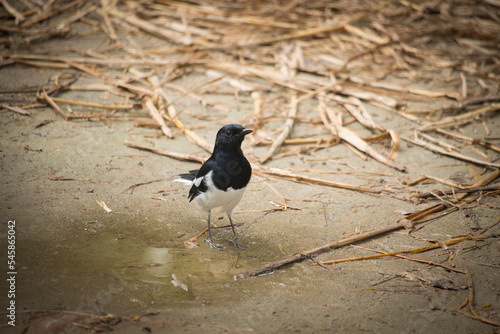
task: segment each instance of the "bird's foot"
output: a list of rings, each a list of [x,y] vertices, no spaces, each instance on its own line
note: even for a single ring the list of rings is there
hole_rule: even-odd
[[[239,241],[237,237],[235,237],[233,241],[234,244],[236,248],[240,249],[242,250],[246,248],[246,247],[242,245]]]
[[[205,239],[205,241],[209,243],[211,248],[216,250],[220,250],[221,251],[225,249],[224,247],[215,243],[209,238]]]
[[[211,241],[210,246],[211,248],[216,250],[223,251],[225,248],[223,246],[216,244],[212,242]]]

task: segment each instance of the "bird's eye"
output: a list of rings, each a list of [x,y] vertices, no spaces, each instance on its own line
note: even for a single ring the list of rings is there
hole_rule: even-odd
[[[225,132],[226,136],[230,137],[232,135],[231,131],[228,130]]]

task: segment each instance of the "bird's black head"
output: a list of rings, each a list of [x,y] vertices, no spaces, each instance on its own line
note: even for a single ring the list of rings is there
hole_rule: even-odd
[[[245,136],[253,131],[249,129],[246,129],[242,126],[238,124],[230,124],[223,127],[218,131],[216,139],[215,148],[218,149],[228,150],[233,149],[240,149],[240,148]]]

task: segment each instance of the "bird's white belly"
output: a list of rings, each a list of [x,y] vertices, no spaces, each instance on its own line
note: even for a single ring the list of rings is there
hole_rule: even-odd
[[[226,191],[220,190],[216,188],[211,181],[210,172],[205,179],[207,182],[208,190],[201,194],[196,197],[197,202],[202,209],[206,211],[217,208],[221,208],[221,211],[231,213],[236,205],[238,204],[242,197],[245,190],[245,188],[239,189],[228,188]]]

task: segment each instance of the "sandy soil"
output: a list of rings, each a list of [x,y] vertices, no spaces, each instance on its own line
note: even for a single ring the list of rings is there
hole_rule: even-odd
[[[51,107],[33,109],[29,117],[5,110],[0,113],[1,230],[0,249],[2,264],[7,262],[8,222],[15,220],[16,249],[15,302],[17,315],[15,328],[1,324],[4,333],[30,333],[53,332],[84,333],[89,328],[106,330],[111,328],[120,333],[139,333],[150,327],[153,333],[243,333],[314,332],[367,333],[499,333],[497,327],[459,313],[460,306],[473,290],[476,309],[481,315],[496,323],[500,322],[500,243],[497,238],[463,243],[410,257],[437,262],[463,272],[462,259],[466,259],[473,287],[468,289],[466,274],[395,257],[342,263],[324,268],[305,261],[264,276],[248,279],[234,279],[235,275],[295,253],[317,247],[352,234],[397,222],[405,213],[417,211],[437,203],[433,201],[418,204],[407,200],[412,192],[448,188],[435,182],[425,182],[410,188],[404,184],[424,174],[460,182],[474,182],[473,168],[461,161],[439,155],[402,141],[397,162],[407,168],[407,173],[400,173],[371,159],[363,160],[342,144],[318,151],[316,155],[300,154],[273,160],[267,166],[283,168],[305,168],[339,171],[361,170],[389,174],[320,174],[322,178],[390,192],[374,194],[296,183],[275,178],[255,175],[234,215],[240,240],[247,248],[241,252],[231,245],[231,231],[222,230],[214,237],[227,248],[224,252],[214,251],[200,238],[198,247],[187,247],[183,242],[205,229],[204,214],[194,203],[188,204],[186,187],[171,180],[175,175],[200,166],[127,147],[122,143],[126,140],[141,142],[157,148],[208,156],[174,129],[175,139],[167,139],[156,129],[134,127],[130,117],[104,121],[64,121]],[[499,197],[485,196],[460,210],[425,224],[410,236],[406,231],[393,232],[355,245],[389,252],[427,246],[430,240],[446,240],[454,236],[471,233],[490,224],[498,215]],[[253,108],[250,95],[213,94],[207,97],[228,108],[229,112],[201,107],[194,100],[182,99],[176,102],[177,110],[189,110],[210,120],[194,131],[211,144],[218,128],[228,122],[251,124]],[[43,85],[62,70],[15,64],[0,68],[0,88],[7,89]],[[375,121],[404,134],[412,127],[411,121],[383,109],[372,109]],[[69,91],[60,97],[108,103],[121,98],[106,93]],[[319,256],[317,260],[341,259],[374,254],[358,247],[345,247]],[[102,44],[106,36],[86,36],[49,42],[43,47]],[[479,121],[463,127],[465,136],[484,137],[484,127]],[[246,140],[242,149],[253,162],[267,148],[253,147]],[[298,122],[293,135],[309,135],[318,128]],[[500,119],[497,114],[486,120],[494,136],[500,135]],[[0,283],[0,300],[5,300],[9,286],[3,268]],[[190,87],[197,84],[196,74],[178,80],[179,85]],[[306,102],[299,109],[299,116],[313,113],[313,107]],[[287,199],[287,210],[273,210],[283,200],[272,188]],[[189,126],[198,125],[195,118],[182,114],[181,118]],[[495,170],[477,167],[483,178]],[[93,80],[84,75],[76,83],[84,85]],[[103,201],[113,212],[108,214],[96,201]],[[2,94],[3,103],[20,96]],[[132,193],[124,191],[132,185],[156,181],[136,187]],[[221,215],[216,225],[225,226],[228,220]],[[147,112],[139,108],[133,112],[148,118]],[[352,130],[363,132],[361,125],[352,124]],[[500,233],[498,224],[486,233]],[[330,134],[323,129],[318,135],[326,137]],[[106,313],[114,316],[91,318]],[[270,130],[281,122],[268,124]],[[471,315],[466,306],[461,312]],[[2,301],[3,314],[8,305]],[[499,154],[489,153],[494,160]]]

